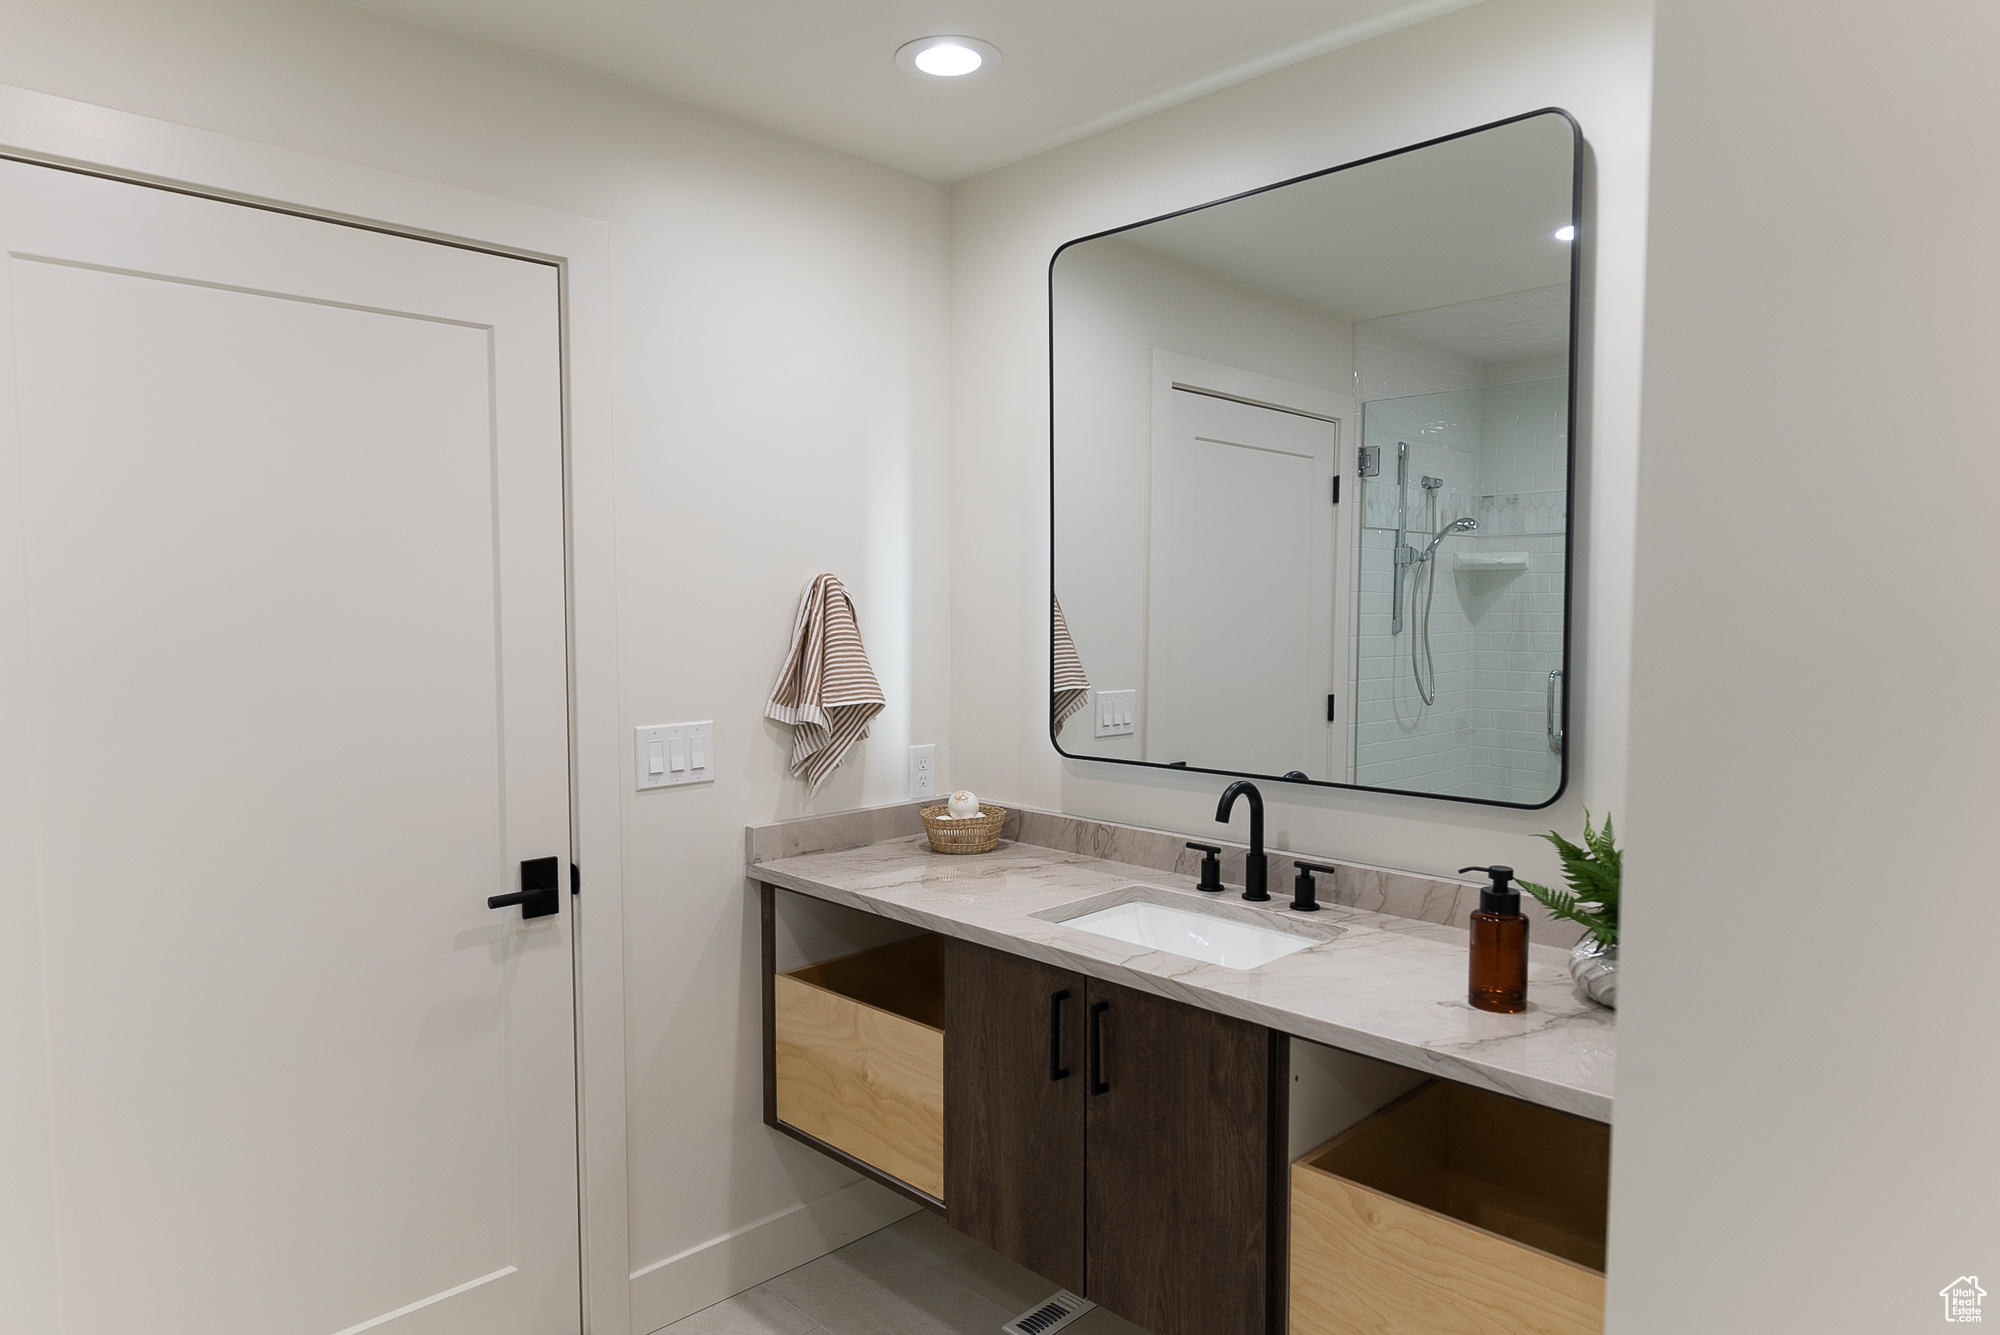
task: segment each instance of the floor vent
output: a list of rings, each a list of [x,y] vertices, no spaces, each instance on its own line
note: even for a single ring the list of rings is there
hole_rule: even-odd
[[[1093,1308],[1094,1304],[1067,1291],[1060,1291],[1049,1300],[1003,1326],[1002,1331],[1007,1335],[1048,1335],[1063,1328]]]

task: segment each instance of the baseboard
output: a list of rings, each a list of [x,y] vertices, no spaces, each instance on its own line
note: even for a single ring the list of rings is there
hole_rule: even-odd
[[[816,1258],[915,1212],[919,1207],[874,1182],[860,1179],[814,1201],[792,1206],[633,1272],[631,1279],[631,1330],[634,1335],[650,1335],[664,1326]]]

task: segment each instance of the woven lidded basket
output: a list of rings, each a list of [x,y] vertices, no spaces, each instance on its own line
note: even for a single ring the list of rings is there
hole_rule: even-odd
[[[960,819],[949,818],[947,805],[942,804],[921,809],[921,816],[933,851],[948,854],[973,854],[989,852],[997,847],[1006,815],[1005,808],[982,803],[979,816]]]

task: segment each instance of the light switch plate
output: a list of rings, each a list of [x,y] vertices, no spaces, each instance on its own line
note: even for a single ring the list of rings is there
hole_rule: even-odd
[[[637,788],[641,790],[713,781],[715,765],[712,720],[674,725],[641,726],[635,729],[635,776]]]
[[[932,801],[936,799],[938,788],[936,769],[936,748],[934,743],[910,747],[910,800]]]
[[[1095,737],[1130,735],[1136,732],[1136,689],[1096,692]]]

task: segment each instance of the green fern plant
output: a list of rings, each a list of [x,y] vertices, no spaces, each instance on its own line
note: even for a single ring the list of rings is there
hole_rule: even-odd
[[[1587,808],[1582,847],[1551,831],[1543,836],[1557,848],[1569,890],[1557,890],[1523,880],[1517,882],[1554,917],[1582,925],[1604,947],[1617,946],[1622,853],[1615,845],[1611,815],[1607,814],[1601,830],[1594,830]]]

